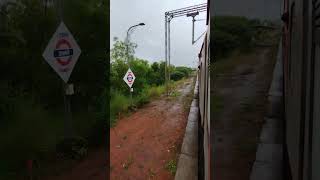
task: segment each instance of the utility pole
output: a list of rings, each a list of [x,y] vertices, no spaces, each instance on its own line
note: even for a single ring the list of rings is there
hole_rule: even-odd
[[[128,61],[130,61],[129,58],[129,32],[132,27],[131,27],[127,30],[126,41],[125,39],[126,43],[126,52],[127,64],[129,68],[130,70],[131,68],[131,63]],[[130,97],[130,102],[131,106],[133,105],[131,87],[129,87]]]
[[[171,54],[171,48],[170,33],[171,35],[170,31],[171,33],[170,28],[170,23],[171,19],[169,17],[168,24],[168,82],[169,84],[168,89],[170,94],[170,89],[171,75],[170,68],[171,60],[170,62]]]
[[[167,68],[168,70],[167,65],[167,54],[168,56],[167,47],[167,34],[168,36],[167,29],[167,11],[165,14],[165,83],[166,93],[167,97],[169,95],[168,92],[169,92],[168,87],[168,81],[167,79],[168,75]]]
[[[128,61],[130,61],[129,58],[130,60],[129,55],[129,46],[130,40],[129,42],[130,30],[131,30],[135,27],[139,26],[143,26],[146,24],[144,23],[138,23],[140,24],[134,25],[128,28],[125,41],[126,41],[126,53],[127,63],[130,70],[131,68],[131,63]],[[133,89],[134,88],[129,87],[130,95],[131,107],[133,104],[132,95]]]

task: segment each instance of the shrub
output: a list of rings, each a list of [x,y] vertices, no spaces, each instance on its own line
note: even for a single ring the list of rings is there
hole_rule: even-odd
[[[142,92],[142,93],[136,97],[133,101],[134,101],[133,103],[137,106],[139,107],[149,102],[150,101],[149,98],[151,97],[149,97],[147,92],[145,90],[143,91]]]
[[[180,80],[185,76],[184,73],[183,73],[179,71],[176,71],[172,73],[170,77],[171,77],[172,80],[176,81]]]
[[[95,113],[95,117],[96,121],[95,121],[90,129],[88,137],[89,143],[89,145],[97,146],[106,143],[106,139],[107,129],[109,128],[106,119],[110,114],[108,113],[110,112],[105,109],[109,108],[108,104],[110,103],[109,102],[107,98],[107,91],[105,91],[99,99],[99,108],[96,108],[99,110]]]
[[[232,16],[217,16],[212,19],[213,28],[212,28],[211,32],[213,40],[213,50],[214,56],[218,59],[227,56],[232,51],[237,48],[241,50],[247,50],[251,48],[253,43],[252,39],[255,33],[254,25],[258,25],[260,22],[256,20],[250,20],[244,17]]]
[[[227,56],[229,53],[237,47],[239,46],[237,39],[234,35],[228,33],[220,30],[215,30],[213,36],[214,47],[213,50],[214,56],[218,58]]]
[[[1,132],[0,141],[2,145],[0,149],[1,158],[0,167],[4,166],[9,169],[15,170],[23,168],[24,164],[27,159],[37,159],[44,156],[55,144],[55,134],[57,130],[57,126],[55,126],[54,118],[53,118],[42,108],[32,103],[29,99],[19,98],[15,98],[12,100],[16,102],[12,109],[12,114],[7,124],[1,128]]]
[[[155,87],[150,87],[147,91],[148,96],[152,98],[157,97],[158,97],[163,93],[165,89],[164,90],[164,86],[153,86]]]
[[[117,117],[118,114],[123,112],[127,112],[129,108],[130,104],[130,99],[127,97],[123,95],[118,92],[113,92],[112,94],[111,92],[110,106],[110,110],[109,123],[111,127],[115,125]]]
[[[86,156],[87,154],[88,144],[87,140],[81,137],[68,137],[70,138],[65,138],[58,142],[56,146],[56,152],[60,157],[70,159],[80,159]]]
[[[176,67],[175,70],[176,71],[182,72],[183,73],[185,77],[189,77],[189,76],[192,71],[192,69],[188,67],[183,67],[179,66],[181,67]]]
[[[177,164],[175,160],[170,160],[165,166],[165,167],[173,176],[176,172],[177,168]]]
[[[128,109],[130,104],[130,100],[125,96],[119,93],[116,93],[112,95],[111,94],[110,111],[110,112],[116,114],[120,112],[126,112]]]

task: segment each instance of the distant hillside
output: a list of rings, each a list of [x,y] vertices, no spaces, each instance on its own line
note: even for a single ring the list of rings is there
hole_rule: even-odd
[[[280,11],[282,8],[282,0],[213,0],[213,1],[210,6],[211,6],[211,16],[222,15],[243,16],[250,18],[254,18],[272,20],[276,20],[280,19]]]

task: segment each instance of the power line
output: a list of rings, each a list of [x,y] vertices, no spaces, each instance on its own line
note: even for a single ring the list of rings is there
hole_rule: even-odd
[[[170,23],[173,18],[178,17],[185,16],[189,17],[189,16],[193,17],[192,37],[192,44],[199,40],[204,33],[195,41],[194,40],[194,22],[197,21],[201,21],[201,19],[197,20],[193,19],[201,12],[203,12],[207,11],[207,3],[203,3],[203,4],[196,5],[178,9],[166,12],[165,13],[165,81],[167,93],[167,97],[169,95],[168,82],[167,83],[168,79],[170,82],[170,48],[171,50],[170,43]]]

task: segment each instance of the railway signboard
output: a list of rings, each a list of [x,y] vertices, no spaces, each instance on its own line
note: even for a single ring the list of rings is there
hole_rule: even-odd
[[[123,79],[130,88],[131,88],[133,84],[135,79],[135,75],[134,74],[131,70],[130,68],[129,68],[125,75]]]
[[[65,83],[67,83],[74,67],[81,53],[81,50],[70,32],[63,22],[61,22],[55,33],[54,33],[45,50],[43,54],[44,59],[46,60],[48,64],[52,67]]]

